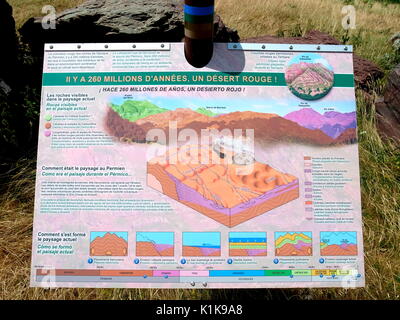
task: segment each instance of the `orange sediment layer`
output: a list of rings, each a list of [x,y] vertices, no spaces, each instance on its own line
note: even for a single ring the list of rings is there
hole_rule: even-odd
[[[114,234],[107,233],[104,237],[99,237],[92,241],[90,245],[90,256],[126,256],[128,253],[128,246],[127,242],[123,239]]]
[[[304,246],[299,249],[294,246],[293,244],[287,243],[280,248],[276,248],[275,253],[276,256],[311,256],[312,254],[312,249],[311,245],[309,246]]]
[[[216,250],[210,254],[207,255],[203,253],[203,252],[200,247],[184,246],[183,247],[182,255],[187,257],[194,256],[200,257],[205,256],[220,256],[221,254],[221,253],[220,249]]]
[[[232,256],[267,256],[267,252],[266,248],[265,251],[261,252],[258,253],[260,254],[254,255],[250,255],[249,253],[249,249],[229,249],[229,255]]]
[[[357,245],[348,245],[345,249],[343,248],[338,245],[329,245],[322,249],[321,250],[321,255],[326,256],[355,256],[358,254]]]
[[[167,256],[171,257],[174,256],[174,251],[173,247],[160,251],[158,251],[156,247],[153,243],[141,241],[136,243],[136,255],[139,256]]]

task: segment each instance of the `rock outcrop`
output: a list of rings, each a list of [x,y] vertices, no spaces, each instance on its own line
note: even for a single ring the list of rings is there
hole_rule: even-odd
[[[267,36],[269,35],[253,38],[246,39],[242,42],[267,43],[276,43],[299,44],[299,43],[306,44],[328,44],[337,45],[342,43],[330,35],[316,30],[308,32],[304,37],[287,37]],[[373,63],[354,54],[354,69],[355,81],[358,86],[362,89],[368,89],[371,83],[383,77],[384,75],[383,71],[376,65]]]
[[[390,74],[388,78],[388,82],[384,91],[384,95],[377,100],[375,104],[377,115],[377,126],[380,133],[387,137],[390,137],[396,140],[400,143],[400,64],[398,64]]]
[[[75,8],[67,10],[56,16],[56,29],[42,29],[42,18],[30,18],[22,27],[20,32],[24,40],[32,46],[34,52],[40,53],[43,49],[43,43],[48,42],[63,43],[74,42],[181,42],[184,36],[183,1],[179,0],[90,0]],[[237,32],[226,27],[219,16],[215,16],[215,42],[239,42],[239,37]]]
[[[4,91],[8,91],[5,82],[11,81],[14,70],[16,64],[17,48],[17,39],[15,29],[15,22],[12,15],[12,7],[8,4],[6,0],[0,0],[0,37],[1,41],[0,60],[0,90]]]

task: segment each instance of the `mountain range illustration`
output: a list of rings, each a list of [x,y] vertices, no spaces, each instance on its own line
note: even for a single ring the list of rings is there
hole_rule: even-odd
[[[126,101],[121,105],[110,105],[105,122],[108,133],[122,141],[133,142],[156,142],[147,140],[147,132],[152,129],[162,129],[168,138],[169,125],[170,121],[175,121],[178,129],[190,128],[200,134],[202,129],[215,129],[219,130],[228,129],[232,131],[236,129],[254,129],[255,139],[258,142],[280,142],[285,141],[323,146],[354,143],[357,141],[356,134],[356,117],[355,112],[350,113],[328,112],[321,114],[311,108],[307,108],[290,113],[283,117],[276,114],[247,111],[239,111],[217,115],[205,112],[204,108],[193,110],[189,108],[179,108],[172,110],[160,108],[150,103],[143,103],[143,101]],[[142,110],[147,108],[151,110]]]

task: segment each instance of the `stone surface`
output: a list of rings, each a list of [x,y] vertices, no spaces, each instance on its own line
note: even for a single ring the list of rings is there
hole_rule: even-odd
[[[17,41],[15,29],[15,22],[12,15],[12,7],[8,4],[6,0],[0,0],[0,37],[1,41],[0,60],[0,77],[7,81],[13,76],[13,69],[16,63],[17,47]]]
[[[69,9],[59,14],[56,19],[56,29],[42,29],[42,18],[30,18],[23,26],[20,31],[24,40],[32,45],[34,52],[42,52],[44,42],[58,43],[67,42],[181,42],[184,36],[183,11],[183,1],[179,0],[90,0],[75,8]],[[215,42],[238,42],[239,38],[237,32],[226,27],[219,16],[215,16]]]
[[[267,36],[269,35],[253,38],[246,39],[242,42],[269,43],[282,43],[295,44],[299,43],[308,44],[328,44],[337,45],[341,43],[338,40],[326,33],[325,33],[316,30],[308,32],[304,37],[285,37]],[[375,81],[383,77],[384,75],[383,71],[379,67],[373,63],[354,54],[354,69],[355,81],[358,86],[363,89],[368,89],[371,82]]]
[[[399,63],[389,75],[387,84],[384,93],[383,97],[378,98],[375,104],[377,115],[377,125],[379,130],[384,136],[392,138],[396,140],[400,143],[400,65]]]

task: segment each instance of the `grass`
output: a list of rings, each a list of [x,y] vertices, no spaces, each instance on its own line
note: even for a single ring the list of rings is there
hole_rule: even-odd
[[[212,299],[216,298],[313,299],[400,299],[400,149],[390,142],[382,141],[378,134],[375,123],[375,110],[371,98],[357,89],[358,124],[364,233],[364,238],[367,286],[362,289],[241,290],[167,290],[111,289],[29,289],[29,277],[35,171],[35,160],[22,159],[8,175],[8,180],[0,199],[0,299]],[[285,2],[280,0],[253,0],[245,5],[234,0],[217,0],[217,9],[228,26],[238,29],[240,36],[244,38],[267,34],[294,36],[302,35],[309,30],[316,29],[327,32],[344,41],[355,45],[356,54],[376,62],[387,72],[398,61],[398,56],[394,53],[388,40],[392,34],[399,30],[400,12],[400,5],[387,1],[294,0]],[[59,11],[83,1],[33,1],[11,0],[17,25],[21,26],[28,17],[40,15],[40,7],[51,2]],[[346,32],[341,28],[341,6],[351,3],[355,5],[357,12],[357,29]],[[383,82],[376,85],[372,96],[382,91]]]

